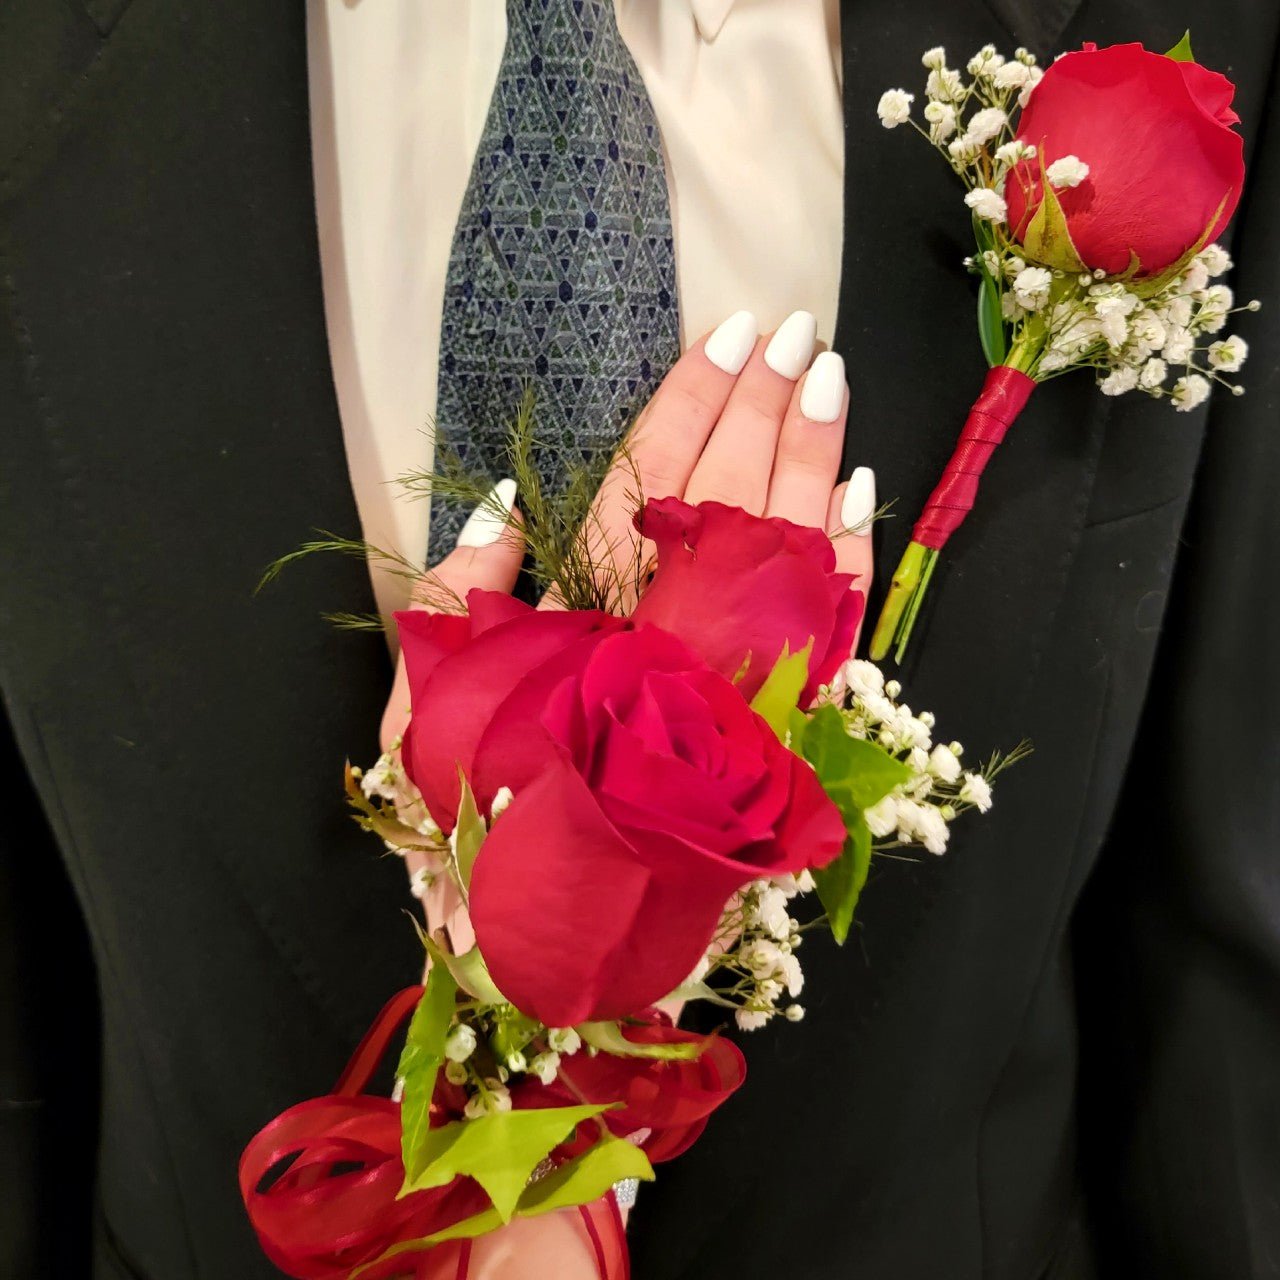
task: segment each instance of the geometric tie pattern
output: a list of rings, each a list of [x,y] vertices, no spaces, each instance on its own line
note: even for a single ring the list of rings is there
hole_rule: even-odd
[[[507,427],[528,384],[534,387],[542,480],[554,489],[570,461],[612,450],[679,353],[678,313],[670,208],[659,131],[645,88],[616,25],[613,0],[508,0],[508,40],[452,244],[442,314],[436,437],[471,466],[496,477]],[[437,495],[430,510],[430,562],[450,549],[467,513]]]

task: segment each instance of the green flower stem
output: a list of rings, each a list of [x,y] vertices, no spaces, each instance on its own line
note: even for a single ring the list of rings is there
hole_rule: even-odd
[[[898,635],[900,626],[920,584],[929,557],[936,559],[936,552],[931,552],[921,544],[912,541],[908,546],[894,574],[890,588],[871,640],[870,653],[872,661],[880,661],[886,656]]]

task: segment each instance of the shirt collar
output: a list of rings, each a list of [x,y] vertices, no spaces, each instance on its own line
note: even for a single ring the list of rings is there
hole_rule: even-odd
[[[711,42],[716,39],[733,5],[736,0],[689,0],[700,35],[704,41]]]

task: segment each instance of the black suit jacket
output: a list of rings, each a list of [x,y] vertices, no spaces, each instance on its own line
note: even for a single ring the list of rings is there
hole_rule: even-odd
[[[0,1274],[87,1275],[117,1280],[266,1277],[234,1189],[236,1156],[249,1135],[286,1104],[329,1086],[366,1021],[420,960],[411,931],[396,923],[403,875],[346,821],[336,785],[342,758],[369,758],[390,672],[380,640],[333,633],[319,612],[372,606],[362,564],[319,559],[253,599],[257,572],[314,527],[357,530],[326,347],[311,184],[303,6],[252,0],[8,0],[0,18],[0,682],[8,721],[0,948]],[[903,674],[913,705],[928,707],[977,754],[1030,734],[1038,753],[1004,781],[994,813],[966,823],[947,859],[877,865],[849,946],[810,945],[807,1021],[750,1041],[751,1079],[694,1150],[643,1191],[632,1235],[640,1280],[793,1276],[866,1280],[1035,1280],[1043,1276],[1280,1276],[1280,757],[1276,551],[1280,153],[1274,65],[1280,16],[1271,0],[1222,0],[1195,38],[1199,56],[1237,80],[1252,175],[1233,233],[1238,291],[1272,307],[1239,326],[1254,347],[1248,394],[1184,416],[1136,398],[1104,400],[1081,374],[1041,390],[993,464],[977,511],[957,538]],[[919,79],[922,48],[1027,44],[1045,55],[1087,39],[1171,45],[1200,11],[1152,0],[853,0],[845,5],[846,237],[838,336],[854,394],[847,461],[873,463],[903,517],[879,527],[881,587],[981,377],[958,192],[944,167],[872,114],[881,88]]]

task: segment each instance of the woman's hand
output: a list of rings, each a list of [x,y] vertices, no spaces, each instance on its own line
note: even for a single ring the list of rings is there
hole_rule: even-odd
[[[605,478],[584,536],[598,557],[614,563],[601,571],[626,581],[639,538],[632,524],[637,479],[645,499],[676,496],[692,503],[711,500],[826,530],[833,537],[838,569],[868,581],[872,570],[870,520],[875,508],[874,478],[869,468],[858,467],[847,484],[837,483],[849,402],[842,358],[826,351],[810,363],[814,345],[814,317],[803,311],[793,313],[771,337],[758,339],[751,313],[738,312],[688,350],[675,365],[639,417],[629,437],[627,453]],[[461,598],[473,587],[510,592],[519,574],[524,545],[517,531],[486,506],[477,510],[461,531],[456,548],[431,573],[436,587]],[[403,731],[409,716],[407,676],[401,659],[383,720],[381,740],[384,751]],[[490,500],[510,509],[517,500],[513,481],[501,481]]]

